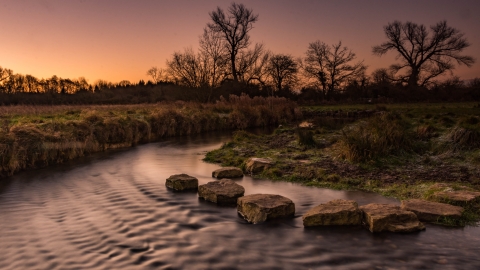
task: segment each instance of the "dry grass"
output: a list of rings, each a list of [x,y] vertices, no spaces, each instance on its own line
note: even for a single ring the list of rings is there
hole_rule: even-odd
[[[299,118],[301,114],[294,103],[281,98],[251,98],[243,95],[239,97],[231,95],[228,99],[223,99],[214,104],[204,104],[189,102],[178,102],[166,104],[79,106],[0,106],[0,123],[2,127],[0,131],[0,176],[7,176],[23,169],[41,167],[50,164],[61,163],[90,153],[118,147],[124,147],[156,140],[164,137],[190,135],[213,130],[242,129],[261,126],[274,125]]]
[[[350,127],[350,128],[343,130],[343,135],[339,141],[340,156],[351,161],[365,161],[388,155],[400,151],[409,151],[412,145],[411,136],[407,131],[406,123],[398,114],[386,113],[366,120]]]

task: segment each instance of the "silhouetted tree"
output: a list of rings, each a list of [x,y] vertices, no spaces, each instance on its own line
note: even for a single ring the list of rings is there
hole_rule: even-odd
[[[310,43],[304,61],[303,69],[307,77],[315,79],[321,86],[324,96],[331,97],[334,91],[344,86],[346,82],[355,78],[363,76],[366,68],[362,61],[355,63],[351,63],[356,57],[355,53],[354,53],[346,47],[342,47],[342,42],[330,46],[320,41],[315,41],[317,42]]]
[[[399,77],[410,86],[424,86],[433,78],[452,70],[455,66],[453,62],[470,67],[475,61],[472,57],[459,54],[466,48],[470,46],[463,34],[457,29],[447,26],[446,21],[442,21],[430,27],[430,32],[424,25],[420,25],[410,22],[403,23],[398,21],[394,21],[383,28],[388,41],[373,47],[373,54],[381,56],[385,54],[389,51],[395,51],[401,62],[390,67],[395,73],[403,69],[407,69],[406,75]]]
[[[267,71],[269,75],[273,82],[274,86],[277,91],[281,91],[285,85],[290,86],[296,82],[297,78],[296,76],[298,71],[298,64],[291,55],[277,54],[269,58],[267,67]]]
[[[251,84],[255,82],[259,83],[262,86],[264,86],[267,79],[267,73],[266,68],[270,54],[268,51],[265,51],[263,44],[256,44],[253,48],[248,50],[244,50],[239,53],[237,61],[238,62],[237,69],[238,81],[247,84]]]
[[[467,87],[480,89],[480,78],[477,77],[473,79],[467,83]]]
[[[163,73],[165,73],[163,69],[160,69],[156,67],[152,67],[147,71],[147,75],[152,77],[152,79],[155,84],[163,80],[164,80],[165,74]]]
[[[124,80],[120,81],[117,85],[117,87],[127,87],[131,86],[131,82],[127,80]]]
[[[226,49],[226,45],[220,33],[212,31],[205,27],[203,34],[199,40],[201,59],[208,75],[208,83],[210,87],[215,87],[219,86],[222,81],[228,76],[228,53]]]
[[[196,55],[191,48],[186,48],[183,53],[179,52],[174,52],[172,60],[167,60],[168,72],[173,78],[177,84],[184,85],[189,87],[196,88],[200,87],[206,83],[206,80],[204,72],[205,70],[202,64],[203,64],[200,58],[200,55]]]
[[[381,85],[387,85],[394,81],[393,76],[389,70],[385,68],[378,68],[372,72],[370,77],[374,84]]]
[[[238,82],[238,78],[236,62],[238,53],[249,46],[250,42],[250,37],[248,33],[253,27],[253,23],[258,20],[258,15],[254,15],[252,10],[247,8],[242,4],[232,3],[228,10],[228,15],[219,7],[214,11],[209,14],[213,22],[207,24],[207,27],[212,31],[216,33],[220,33],[226,44],[226,48],[229,54],[231,69],[231,73],[233,77],[233,80]]]

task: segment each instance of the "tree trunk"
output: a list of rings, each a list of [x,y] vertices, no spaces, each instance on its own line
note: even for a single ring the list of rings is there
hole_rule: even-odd
[[[412,71],[408,81],[408,86],[411,87],[417,87],[418,85],[419,70],[416,68],[412,68]]]
[[[238,78],[236,70],[235,61],[235,54],[233,53],[231,53],[231,69],[233,77],[233,80],[236,82],[238,82]]]

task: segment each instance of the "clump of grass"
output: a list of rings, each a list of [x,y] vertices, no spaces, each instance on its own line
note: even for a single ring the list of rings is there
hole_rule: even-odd
[[[314,134],[312,130],[308,128],[302,128],[300,127],[296,129],[296,134],[297,140],[300,145],[308,147],[312,147],[316,146],[316,142],[313,137]]]
[[[479,118],[472,116],[469,117],[461,118],[455,127],[451,129],[447,136],[447,140],[449,145],[451,149],[456,150],[469,150],[476,149],[480,148],[480,131]]]
[[[277,179],[283,176],[283,173],[281,169],[274,167],[272,167],[262,172],[262,176],[268,178],[273,179]]]
[[[392,113],[386,113],[372,118],[351,127],[343,130],[343,136],[339,139],[340,151],[340,156],[345,159],[357,162],[361,162],[370,160],[396,153],[408,151],[412,150],[412,136],[407,132],[408,127],[407,123],[402,119],[400,115]]]
[[[429,124],[423,124],[425,125],[421,125],[416,128],[416,137],[420,139],[421,140],[429,140],[430,138],[438,136],[437,129],[433,126]]]
[[[440,118],[440,120],[441,124],[442,124],[447,127],[450,127],[454,125],[455,121],[451,118],[447,116],[444,116]]]
[[[448,135],[448,139],[450,140],[450,144],[452,148],[457,149],[472,149],[480,147],[480,134],[478,131],[466,128],[460,127],[456,127],[452,129]]]
[[[329,174],[325,179],[325,181],[329,182],[336,183],[340,182],[341,178],[338,174]]]

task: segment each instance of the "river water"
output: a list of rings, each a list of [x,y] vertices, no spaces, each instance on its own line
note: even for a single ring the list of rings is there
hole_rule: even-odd
[[[223,207],[198,199],[197,194],[173,192],[165,188],[165,179],[174,174],[185,173],[197,177],[201,185],[212,180],[211,172],[220,166],[201,162],[206,151],[220,147],[222,143],[230,139],[228,135],[205,134],[200,136],[170,139],[162,142],[143,145],[129,149],[97,154],[70,164],[21,173],[0,183],[0,269],[480,269],[480,227],[455,228],[427,225],[426,231],[409,234],[382,233],[374,234],[361,227],[333,227],[304,229],[301,216],[315,205],[339,198],[356,200],[361,205],[374,202],[399,204],[396,200],[369,193],[311,188],[289,183],[255,179],[246,176],[237,182],[246,188],[246,194],[265,193],[280,194],[293,200],[296,206],[296,214],[293,219],[272,221],[255,225],[246,223],[237,213],[235,207]]]

